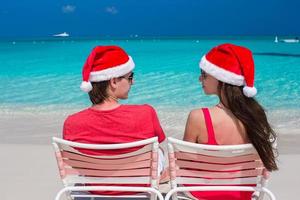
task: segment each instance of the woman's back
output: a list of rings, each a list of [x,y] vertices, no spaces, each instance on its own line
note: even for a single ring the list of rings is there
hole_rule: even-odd
[[[217,145],[225,145],[244,144],[249,142],[245,129],[243,125],[231,112],[220,106],[216,106],[208,109],[212,124],[214,135]],[[185,137],[184,140],[186,141],[195,142],[202,144],[208,144],[208,131],[204,112],[200,109],[196,109],[191,112],[189,117],[189,121],[193,123],[192,127],[187,125],[186,129],[187,128],[191,128],[193,133],[193,138],[189,138]],[[186,134],[185,134],[185,136],[191,136]],[[185,130],[188,131],[190,130]]]
[[[217,106],[210,109],[204,108],[191,111],[190,119],[193,117],[195,121],[199,120],[199,134],[197,137],[197,143],[212,145],[231,145],[249,143],[245,131],[244,126],[228,111]],[[251,200],[252,192],[229,191],[227,192],[218,191],[208,192],[195,192],[190,192],[190,194],[198,199],[215,200],[219,199],[226,200]]]
[[[242,144],[249,143],[249,141],[244,127],[242,123],[229,111],[219,106],[215,106],[215,107],[209,109],[209,113],[211,118],[213,128],[216,141],[218,145],[229,145]],[[201,121],[201,123],[202,127],[206,127],[205,125],[205,121]],[[206,134],[201,134],[207,136],[207,131]]]

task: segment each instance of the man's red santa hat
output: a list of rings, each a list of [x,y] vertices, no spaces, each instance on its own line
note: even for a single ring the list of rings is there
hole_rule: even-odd
[[[124,75],[128,73],[134,69],[135,65],[131,57],[127,55],[127,53],[121,48],[117,46],[96,46],[92,51],[88,57],[83,67],[82,72],[82,76],[83,80],[80,87],[84,92],[89,92],[92,90],[92,86],[91,82],[97,82],[109,80],[112,78],[116,78]]]
[[[202,58],[199,64],[200,68],[206,72],[220,81],[233,85],[240,86],[244,86],[243,91],[244,95],[248,97],[253,97],[256,95],[257,91],[254,85],[254,63],[252,53],[249,49],[239,46],[231,44],[221,44],[223,45],[216,46],[205,55]]]

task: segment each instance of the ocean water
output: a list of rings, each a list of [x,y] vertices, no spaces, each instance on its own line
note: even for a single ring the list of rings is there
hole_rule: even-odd
[[[80,91],[79,86],[81,82],[81,69],[87,56],[93,47],[97,45],[118,45],[124,48],[133,58],[136,64],[135,75],[135,83],[132,87],[129,97],[124,103],[137,104],[151,104],[160,109],[171,111],[189,110],[195,108],[206,106],[211,106],[217,103],[217,97],[207,96],[203,93],[198,80],[199,70],[198,64],[203,54],[216,45],[227,42],[246,46],[253,51],[256,69],[255,85],[258,90],[257,100],[266,108],[277,127],[292,128],[300,129],[300,82],[299,78],[300,72],[300,44],[274,43],[274,38],[263,37],[257,38],[228,39],[224,38],[199,38],[184,38],[176,39],[172,38],[156,39],[117,40],[77,39],[53,39],[49,38],[20,40],[0,40],[0,110],[7,112],[15,110],[39,112],[62,112],[69,109],[76,110],[90,105],[87,94]]]

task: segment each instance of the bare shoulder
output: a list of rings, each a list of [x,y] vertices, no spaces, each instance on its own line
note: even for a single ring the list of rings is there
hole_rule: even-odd
[[[201,109],[193,109],[189,114],[186,124],[184,136],[184,140],[186,141],[193,142],[197,142],[198,140],[198,138],[201,132],[201,121],[203,121],[203,115]]]
[[[188,119],[192,122],[198,122],[202,120],[203,120],[203,114],[201,109],[196,109],[192,110],[189,114],[189,115]]]

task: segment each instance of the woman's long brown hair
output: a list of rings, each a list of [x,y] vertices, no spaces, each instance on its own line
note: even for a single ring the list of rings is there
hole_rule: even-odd
[[[267,170],[272,171],[278,169],[276,162],[276,158],[273,147],[273,143],[275,142],[277,135],[271,127],[267,119],[267,117],[263,107],[253,98],[246,97],[243,93],[243,86],[236,86],[221,82],[219,82],[219,90],[220,94],[219,96],[221,101],[226,108],[229,109],[236,118],[241,121],[245,128],[248,137],[250,141],[256,149],[263,163]],[[223,95],[221,95],[221,91],[223,91]]]

